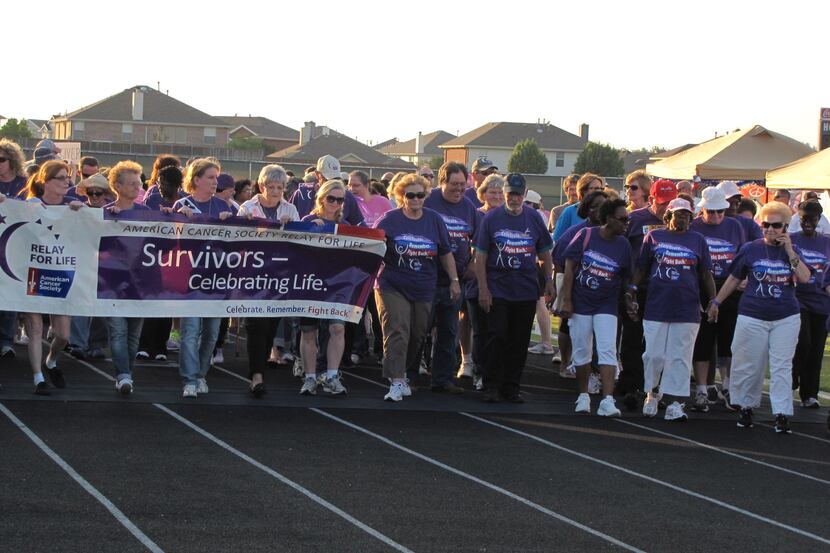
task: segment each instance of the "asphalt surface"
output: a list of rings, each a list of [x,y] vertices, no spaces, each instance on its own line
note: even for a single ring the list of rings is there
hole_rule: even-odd
[[[827,410],[795,410],[792,435],[775,435],[767,401],[757,414],[758,424],[751,430],[736,429],[735,415],[719,405],[681,425],[626,412],[617,421],[573,413],[574,381],[560,378],[548,356],[530,356],[524,377],[525,405],[485,404],[474,390],[457,397],[431,392],[424,376],[413,396],[398,404],[381,401],[386,388],[378,367],[370,364],[346,369],[347,397],[299,397],[300,382],[287,366],[267,371],[268,394],[259,401],[248,395],[243,341],[235,357],[233,337],[225,349],[226,362],[209,373],[210,393],[195,399],[181,399],[175,355],[169,363],[141,362],[135,372],[136,393],[124,399],[115,392],[110,362],[80,362],[64,355],[60,361],[69,385],[47,397],[33,396],[24,347],[17,346],[17,358],[0,360],[0,533],[1,552],[80,551],[112,552],[299,551],[647,551],[725,549],[732,551],[830,551],[830,437],[826,429]]]

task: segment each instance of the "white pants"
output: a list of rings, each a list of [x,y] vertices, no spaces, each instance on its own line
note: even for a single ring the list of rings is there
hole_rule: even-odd
[[[768,364],[770,371],[770,396],[773,414],[783,414],[789,416],[793,414],[792,386],[792,361],[798,338],[801,322],[800,315],[796,314],[779,320],[765,321],[741,315],[738,316],[732,345],[733,354],[730,383],[730,401],[735,405],[752,408],[759,408],[761,401],[764,378]]]
[[[679,397],[687,397],[690,393],[690,379],[694,346],[700,323],[660,322],[644,320],[643,325],[646,348],[643,355],[644,371],[644,392],[651,392],[653,388],[659,385],[662,393]]]
[[[596,335],[598,359],[598,365],[617,366],[616,344],[617,328],[617,316],[608,314],[586,315],[572,314],[569,323],[570,333],[573,347],[572,359],[575,366],[587,365],[592,361],[593,341]]]

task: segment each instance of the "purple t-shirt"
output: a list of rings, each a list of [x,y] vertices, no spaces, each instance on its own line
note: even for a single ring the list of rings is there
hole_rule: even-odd
[[[478,296],[478,285],[476,277],[473,275],[471,278],[462,279],[462,284],[464,292],[464,299],[476,299]],[[476,233],[473,237],[473,243],[474,243],[479,230],[481,227],[481,223],[486,212],[482,211],[481,208],[476,210]]]
[[[174,212],[184,207],[189,207],[197,214],[206,215],[217,219],[222,212],[228,212],[235,215],[233,211],[225,201],[213,196],[208,200],[204,202],[199,202],[194,199],[192,195],[190,195],[177,201],[173,206]]]
[[[0,182],[0,194],[10,198],[13,198],[19,195],[23,191],[26,186],[27,181],[25,177],[17,176],[10,181],[4,182]]]
[[[630,274],[631,264],[630,246],[624,237],[616,236],[610,240],[603,238],[598,227],[590,227],[578,232],[565,251],[565,258],[576,262],[576,270],[572,292],[573,311],[577,314],[586,315],[607,314],[617,316],[619,295],[622,278]]]
[[[763,238],[763,233],[759,225],[754,220],[741,216],[737,215],[732,218],[738,221],[744,230],[748,242]]]
[[[477,195],[477,191],[475,187],[470,187],[465,189],[464,193],[464,197],[468,199],[472,203],[476,209],[480,209],[484,204],[479,200]]]
[[[800,249],[801,257],[809,267],[814,271],[807,283],[799,283],[796,287],[796,296],[802,308],[818,314],[830,314],[830,298],[824,289],[830,282],[828,271],[830,267],[830,240],[827,236],[816,233],[813,237],[807,237],[801,232],[791,234],[792,243]]]
[[[564,273],[565,259],[565,253],[568,247],[571,243],[576,235],[583,229],[589,226],[587,220],[567,228],[569,229],[555,242],[552,253],[552,259],[554,266],[559,268]]]
[[[486,270],[488,286],[492,297],[512,301],[535,301],[540,295],[536,263],[538,254],[551,250],[553,241],[535,210],[525,207],[519,215],[511,215],[503,205],[502,207],[491,209],[484,217],[475,240],[475,249],[487,254]]]
[[[167,201],[159,192],[154,194],[146,194],[143,200],[143,204],[150,209],[154,211],[159,211],[163,207],[172,208],[176,202]]]
[[[661,322],[699,322],[701,309],[699,286],[699,270],[711,270],[711,261],[706,240],[703,235],[693,231],[675,233],[661,228],[648,233],[643,242],[638,261],[637,267],[649,276],[648,291],[644,316],[646,320]]]
[[[476,230],[476,208],[463,197],[459,203],[452,203],[444,199],[440,189],[432,189],[423,206],[439,213],[443,220],[449,233],[451,250],[455,259],[456,271],[459,278],[464,274],[471,258],[471,243]],[[449,275],[444,271],[443,267],[439,266],[438,281],[438,286],[449,286]]]
[[[762,239],[747,243],[741,248],[732,265],[731,275],[740,280],[747,278],[747,284],[738,306],[738,314],[766,321],[775,321],[800,313],[800,306],[795,294],[794,273],[790,265],[789,258],[783,246],[768,246]],[[804,259],[798,246],[793,246],[797,255]]]
[[[387,247],[383,264],[380,269],[376,287],[382,290],[392,290],[402,295],[410,301],[421,303],[432,303],[434,299],[440,262],[439,257],[450,252],[450,239],[446,226],[438,213],[428,208],[422,209],[422,216],[416,220],[410,219],[403,214],[402,207],[388,211],[376,221],[375,227],[385,231]]]
[[[640,251],[645,237],[650,231],[665,228],[665,223],[653,213],[650,211],[649,207],[646,207],[634,210],[629,213],[629,224],[627,236],[631,249],[633,262],[636,263],[639,258]]]
[[[105,218],[117,217],[118,215],[127,211],[150,211],[151,209],[147,206],[143,204],[134,202],[130,208],[121,210],[117,213],[112,213],[112,208],[116,206],[116,202],[112,202],[107,204],[102,207]]]
[[[690,230],[698,232],[704,236],[707,243],[712,264],[713,276],[716,282],[724,282],[729,275],[729,269],[740,248],[746,241],[744,230],[739,223],[732,218],[726,217],[719,225],[710,225],[705,223],[702,218],[696,218],[691,222]]]

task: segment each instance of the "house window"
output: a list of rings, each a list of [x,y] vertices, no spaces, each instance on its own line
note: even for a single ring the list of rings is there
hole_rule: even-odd
[[[85,125],[83,121],[77,121],[72,124],[72,138],[76,140],[84,140]]]
[[[122,132],[121,138],[123,142],[132,142],[133,138],[133,125],[130,123],[124,123],[122,125],[121,134]]]
[[[183,127],[175,127],[171,128],[169,134],[170,140],[178,144],[187,144],[187,129]]]
[[[565,157],[563,152],[556,152],[555,165],[557,167],[564,167],[564,157]]]
[[[210,127],[204,127],[204,144],[208,145],[212,145],[216,144],[216,128]]]

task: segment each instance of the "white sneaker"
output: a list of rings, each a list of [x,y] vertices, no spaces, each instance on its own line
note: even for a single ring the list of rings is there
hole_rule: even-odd
[[[182,398],[194,398],[198,397],[196,385],[192,384],[187,384],[183,386]]]
[[[288,364],[294,361],[295,360],[295,356],[289,352],[285,352],[280,356],[279,360],[279,364]]]
[[[402,394],[404,397],[408,397],[412,396],[412,392],[408,379],[402,383]]]
[[[167,355],[163,354],[156,354],[155,356],[155,360],[158,361],[166,361],[167,359]]]
[[[28,345],[29,341],[29,339],[24,330],[19,336],[16,336],[14,342],[18,345]]]
[[[590,396],[586,393],[580,393],[575,403],[575,413],[591,413],[591,405]]]
[[[561,363],[562,359],[560,350],[557,348],[555,348],[555,352],[553,354],[551,361],[553,363]]]
[[[802,407],[807,408],[813,409],[817,409],[821,407],[821,405],[817,399],[813,397],[811,397],[806,400],[802,402]]]
[[[575,367],[572,363],[565,367],[560,369],[559,374],[561,378],[570,379],[576,379],[576,371]]]
[[[645,417],[651,418],[656,416],[658,411],[658,406],[661,394],[655,394],[649,393],[646,398],[645,403],[644,401],[642,412]]]
[[[591,372],[588,379],[588,393],[592,395],[600,394],[601,389],[601,381],[599,376],[597,373]]]
[[[554,353],[554,348],[550,345],[542,343],[538,343],[528,348],[528,353],[534,354],[538,354],[551,355]]]
[[[220,348],[215,351],[212,361],[213,364],[217,364],[224,363],[224,359],[223,350]]]
[[[196,390],[198,394],[204,394],[209,393],[209,389],[206,380],[207,379],[201,378],[197,380],[197,390]]]
[[[609,417],[621,417],[621,412],[616,406],[613,397],[607,396],[600,402],[599,407],[597,413],[598,416]]]
[[[303,361],[301,357],[297,356],[294,361],[293,368],[293,375],[298,378],[303,378],[305,373],[304,372],[304,368]]]
[[[352,364],[356,365],[360,363],[361,357],[358,355],[354,353],[353,352],[350,356],[350,361],[351,359]]]
[[[389,392],[384,396],[384,400],[387,401],[400,402],[403,398],[403,383],[399,382],[395,382],[390,385]]]
[[[304,377],[302,388],[301,386],[300,395],[316,395],[317,385],[317,380],[316,375],[314,376],[309,375]]]
[[[429,374],[429,370],[427,368],[425,360],[422,358],[420,362],[419,369],[419,374],[422,375],[427,375]]]
[[[474,366],[473,362],[463,362],[459,368],[457,372],[456,378],[474,378]]]
[[[484,390],[483,378],[479,375],[475,375],[473,379],[473,383],[475,390],[480,391]]]
[[[136,359],[141,360],[147,360],[150,358],[149,354],[145,351],[138,351],[136,354]]]
[[[126,396],[131,394],[133,390],[133,382],[129,377],[120,379],[116,383],[116,388],[122,395]]]
[[[47,355],[47,357],[44,363],[46,368],[49,369],[53,369],[57,367],[57,361],[51,358],[51,355]]]
[[[9,346],[3,346],[0,350],[0,357],[5,358],[13,358],[16,356],[16,352],[13,347]]]
[[[671,404],[667,406],[664,418],[667,421],[685,422],[688,418],[685,412],[683,404],[676,401]]]
[[[343,385],[340,380],[339,374],[338,376],[329,377],[327,376],[323,381],[323,390],[333,395],[344,395],[347,393],[347,389]]]

